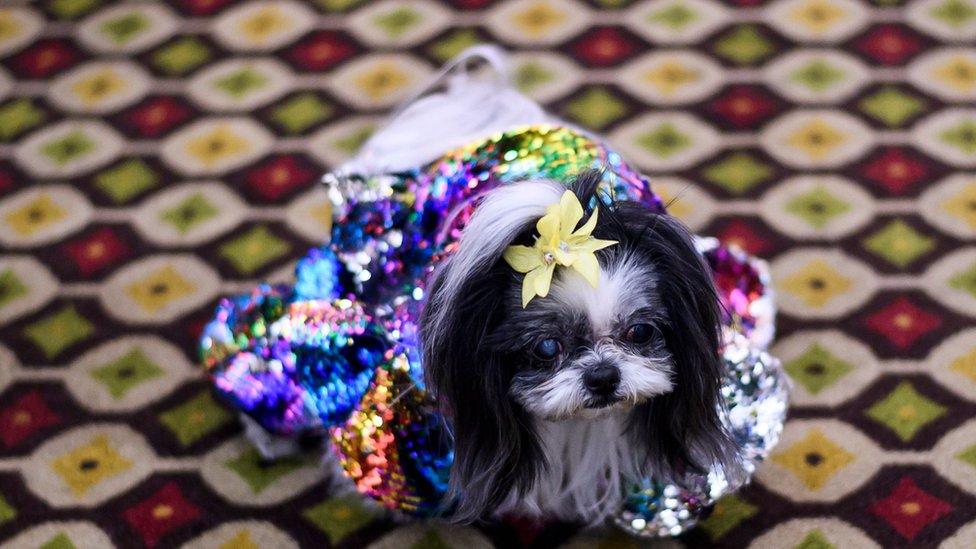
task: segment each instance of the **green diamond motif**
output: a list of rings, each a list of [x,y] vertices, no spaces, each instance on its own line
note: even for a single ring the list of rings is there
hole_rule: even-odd
[[[1,107],[0,108],[0,140],[8,142],[27,131],[43,122],[46,117],[44,111],[36,107],[30,99],[24,98],[18,98]]]
[[[89,337],[94,331],[94,327],[91,323],[78,313],[74,306],[69,305],[24,328],[23,334],[41,350],[47,359],[53,358],[72,345]]]
[[[606,89],[601,87],[588,89],[581,95],[570,102],[566,109],[567,114],[573,119],[590,128],[598,130],[619,119],[627,113],[626,105]]]
[[[974,445],[969,447],[955,456],[957,458],[971,466],[976,470],[976,445]]]
[[[106,386],[113,398],[120,399],[130,390],[143,382],[160,377],[164,374],[163,370],[149,359],[141,349],[135,347],[125,355],[105,365],[92,370],[91,376]]]
[[[898,127],[925,109],[926,102],[893,86],[887,86],[864,98],[859,102],[859,106],[864,112],[891,127]]]
[[[801,355],[786,363],[785,368],[792,378],[802,384],[809,393],[816,395],[826,388],[830,387],[854,369],[852,365],[840,359],[818,343],[814,343]]]
[[[82,130],[73,130],[62,137],[46,143],[41,147],[41,152],[59,166],[63,166],[69,162],[93,151],[97,144],[89,138]]]
[[[372,134],[375,128],[372,126],[366,126],[357,129],[349,134],[333,141],[334,146],[339,150],[350,155],[354,154]]]
[[[967,270],[957,273],[948,281],[950,287],[964,291],[976,298],[976,263],[973,263]]]
[[[410,549],[452,549],[452,544],[445,542],[441,535],[435,530],[431,528],[426,530],[422,536],[414,543],[410,545]]]
[[[110,38],[114,42],[119,45],[124,45],[140,33],[150,27],[150,22],[146,16],[140,13],[129,13],[113,19],[108,20],[102,23],[100,30]]]
[[[303,93],[290,99],[270,112],[272,120],[290,133],[300,133],[329,118],[334,112],[333,106],[322,100],[313,93]]]
[[[71,540],[64,532],[61,532],[37,548],[39,549],[76,549],[76,545]]]
[[[287,242],[273,235],[266,226],[258,226],[231,241],[220,246],[219,254],[228,261],[240,272],[244,274],[250,274],[278,258],[289,252],[291,247]]]
[[[225,465],[239,475],[249,486],[254,494],[258,494],[279,479],[305,465],[306,461],[297,457],[290,457],[269,461],[263,458],[257,450],[249,446],[243,453],[225,463]]]
[[[965,0],[947,0],[936,6],[933,6],[930,10],[930,14],[952,28],[958,28],[964,25],[976,16],[976,6]]]
[[[144,161],[137,159],[130,159],[98,174],[95,178],[95,185],[116,203],[121,204],[126,202],[148,189],[157,186],[159,177]]]
[[[100,4],[100,0],[48,0],[47,5],[50,12],[60,19],[74,19],[90,11]]]
[[[794,549],[835,549],[835,546],[829,542],[820,530],[811,530],[801,542],[794,547]]]
[[[906,442],[912,439],[917,432],[933,421],[944,415],[947,409],[916,391],[913,385],[907,381],[903,381],[886,397],[867,410],[867,415],[876,421],[886,426],[896,433],[902,441]]]
[[[385,13],[379,14],[373,18],[373,22],[385,32],[389,37],[396,38],[404,34],[421,20],[421,14],[415,10],[405,7],[400,7]]]
[[[175,206],[162,212],[159,218],[175,227],[180,234],[185,234],[198,225],[217,216],[219,211],[202,193],[198,192],[190,196]]]
[[[2,495],[0,495],[0,525],[1,525],[17,517],[17,512],[15,508],[10,505]]]
[[[214,86],[223,91],[228,95],[236,99],[241,99],[249,93],[265,86],[269,81],[268,77],[250,68],[244,68],[214,81]]]
[[[527,62],[518,66],[515,71],[514,80],[519,89],[526,92],[546,83],[551,82],[555,77],[553,73],[541,64],[533,62]]]
[[[736,495],[732,494],[721,499],[717,502],[711,515],[705,520],[700,523],[700,527],[704,530],[713,541],[717,541],[745,520],[753,516],[759,511],[758,507]]]
[[[835,84],[844,80],[845,74],[843,71],[834,67],[824,60],[818,59],[811,62],[793,72],[789,75],[790,79],[816,92],[825,91]]]
[[[709,181],[724,188],[730,192],[737,194],[743,193],[771,177],[774,170],[769,166],[761,162],[748,153],[739,152],[731,155],[704,170],[703,176]]]
[[[328,12],[334,12],[345,11],[355,6],[362,4],[365,0],[314,0],[315,4],[319,6],[324,10]]]
[[[698,14],[689,7],[680,3],[676,3],[659,10],[652,13],[647,18],[648,22],[656,24],[660,24],[677,31],[680,31],[699,18]]]
[[[28,294],[28,289],[22,282],[13,270],[8,268],[0,272],[0,308],[19,297]]]
[[[212,58],[212,53],[209,47],[202,41],[196,37],[186,36],[154,52],[151,57],[152,63],[160,70],[170,76],[180,76],[202,65]]]
[[[943,132],[940,136],[944,142],[957,148],[967,154],[972,154],[976,153],[976,120],[969,119],[961,122],[955,126]]]
[[[691,139],[686,135],[680,132],[676,126],[670,123],[663,123],[652,130],[638,136],[637,142],[650,152],[661,158],[668,158],[689,147],[692,143]]]
[[[337,543],[350,534],[369,524],[376,516],[376,512],[364,505],[360,497],[353,495],[328,499],[317,505],[306,509],[302,513],[303,517],[324,532],[332,544]]]
[[[737,64],[744,65],[749,65],[757,62],[773,53],[775,49],[772,43],[760,33],[756,27],[751,25],[741,25],[736,27],[717,41],[714,48],[715,53]]]
[[[435,42],[428,48],[429,53],[435,58],[441,62],[445,62],[458,54],[465,49],[483,41],[480,37],[473,29],[458,29],[451,32],[446,36]]]
[[[814,227],[819,229],[824,227],[834,218],[851,210],[850,205],[831,194],[823,186],[818,186],[811,191],[793,198],[785,205],[787,211],[801,218]]]
[[[894,265],[903,268],[910,264],[935,246],[935,240],[922,234],[913,227],[900,219],[896,219],[864,240],[863,245],[869,250],[885,259]]]
[[[976,445],[973,445],[957,455],[956,458],[961,460],[975,468],[976,468]]]
[[[204,391],[189,400],[163,413],[159,416],[161,423],[173,433],[182,446],[187,447],[194,443],[208,434],[228,424],[233,420],[233,416],[216,402],[208,391]]]

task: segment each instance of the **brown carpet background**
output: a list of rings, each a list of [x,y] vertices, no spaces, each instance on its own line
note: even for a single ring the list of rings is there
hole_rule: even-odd
[[[722,501],[704,525],[675,544],[768,547],[972,547],[976,542],[976,132],[976,0],[648,0],[273,1],[189,0],[114,3],[101,0],[4,1],[0,9],[0,545],[14,547],[272,547],[307,546],[448,547],[519,546],[626,547],[638,542],[611,532],[581,532],[576,526],[511,522],[475,530],[435,523],[395,524],[353,499],[330,497],[315,458],[263,463],[243,439],[235,418],[212,398],[195,362],[194,341],[220,295],[248,290],[258,280],[289,280],[293,262],[328,235],[329,209],[316,180],[355,149],[382,116],[450,56],[476,41],[498,42],[513,51],[518,87],[561,116],[604,134],[620,152],[645,170],[691,228],[736,243],[771,262],[778,293],[781,326],[775,349],[796,382],[795,404],[782,443],[748,488]]]

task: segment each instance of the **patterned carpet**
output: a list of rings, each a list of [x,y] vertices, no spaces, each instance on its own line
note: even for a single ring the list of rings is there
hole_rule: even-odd
[[[477,41],[494,41],[514,49],[519,87],[562,116],[605,134],[620,151],[650,174],[663,195],[681,197],[671,209],[698,232],[719,236],[771,260],[782,313],[776,348],[796,382],[795,405],[783,441],[750,488],[722,501],[700,529],[679,540],[686,545],[825,548],[890,546],[971,547],[976,539],[976,113],[976,0],[874,0],[649,0],[506,0],[247,2],[200,0],[114,4],[100,0],[5,1],[0,14],[0,539],[13,547],[274,547],[337,545],[351,547],[625,546],[634,542],[614,534],[516,521],[475,530],[434,523],[397,526],[354,499],[330,497],[314,457],[265,464],[244,441],[233,415],[214,401],[194,361],[194,341],[220,295],[246,290],[259,279],[288,280],[294,260],[327,236],[330,213],[316,179],[354,150],[384,113],[453,53]]]

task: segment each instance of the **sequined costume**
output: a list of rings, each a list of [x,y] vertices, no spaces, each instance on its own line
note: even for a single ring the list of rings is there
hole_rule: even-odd
[[[287,436],[325,432],[346,475],[354,481],[358,490],[389,508],[420,515],[441,513],[452,457],[450,441],[437,407],[424,388],[417,339],[417,323],[427,278],[438,261],[451,254],[479,196],[495,187],[527,179],[543,178],[569,182],[580,171],[594,167],[605,168],[602,193],[611,200],[635,200],[663,213],[664,207],[645,180],[613,152],[594,139],[566,127],[532,126],[513,129],[458,149],[429,164],[410,171],[362,178],[353,174],[327,178],[334,203],[334,227],[329,245],[314,249],[298,264],[294,286],[261,286],[248,295],[222,301],[202,340],[202,357],[218,392],[271,433]],[[765,264],[709,239],[699,239],[699,248],[713,271],[727,314],[722,354],[729,369],[722,390],[728,409],[724,416],[741,449],[749,474],[775,443],[782,428],[787,402],[787,382],[778,363],[764,352],[774,329],[772,303]],[[695,489],[683,489],[648,479],[632,487],[616,518],[619,525],[641,536],[675,535],[687,529],[716,498],[733,489],[719,474],[695,479]]]

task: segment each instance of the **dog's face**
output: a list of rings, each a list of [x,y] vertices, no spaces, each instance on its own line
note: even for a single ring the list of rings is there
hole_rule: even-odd
[[[550,293],[545,299],[536,299],[523,309],[518,302],[519,286],[516,282],[507,290],[507,310],[498,326],[493,329],[485,341],[513,371],[507,393],[532,416],[549,420],[598,416],[614,410],[627,409],[672,390],[675,368],[662,331],[668,319],[656,290],[656,276],[653,264],[637,250],[629,249],[615,253],[606,251],[598,286],[594,288],[576,271],[565,269],[559,271],[554,278]]]
[[[534,298],[524,308],[519,295],[523,277],[502,260],[503,251],[512,244],[533,245],[535,222],[558,200],[565,187],[549,182],[523,182],[491,191],[478,207],[463,233],[457,253],[442,265],[431,280],[420,327],[426,381],[452,425],[455,455],[450,488],[458,504],[455,517],[469,521],[487,514],[512,492],[525,493],[548,463],[536,434],[537,421],[595,417],[613,411],[626,414],[629,437],[647,475],[678,482],[689,472],[702,473],[717,465],[733,473],[736,451],[718,416],[722,365],[718,354],[720,314],[711,273],[700,257],[687,230],[673,218],[631,202],[619,202],[600,209],[593,237],[618,243],[595,253],[601,271],[595,288],[572,269],[557,267],[548,296]],[[597,171],[580,175],[573,189],[582,204],[590,204],[602,176]]]

